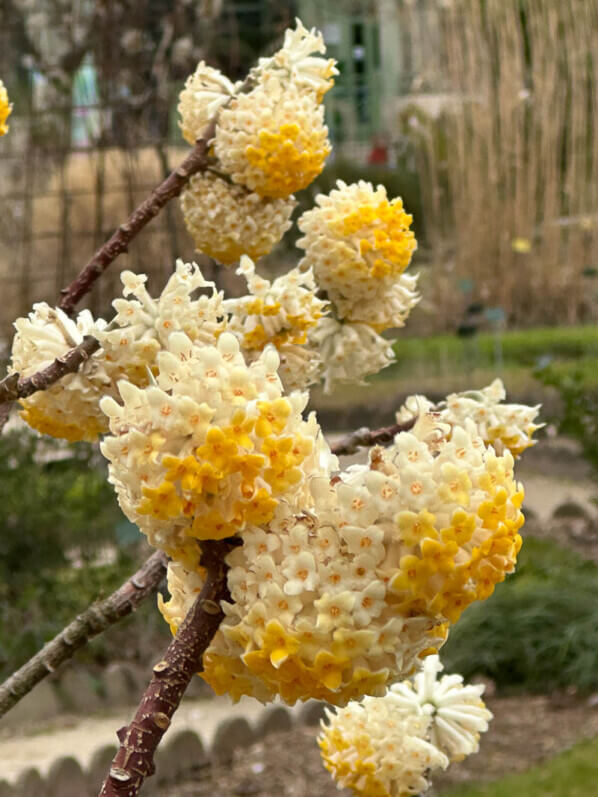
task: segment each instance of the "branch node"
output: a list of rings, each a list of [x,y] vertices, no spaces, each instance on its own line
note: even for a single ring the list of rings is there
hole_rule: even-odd
[[[159,675],[163,675],[170,667],[169,663],[165,660],[160,660],[153,668],[154,674]]]
[[[167,730],[170,725],[170,719],[165,713],[161,712],[156,712],[152,718],[155,725],[163,731]]]
[[[131,780],[132,776],[127,770],[119,767],[112,767],[110,770],[110,776],[112,779],[123,783]]]
[[[127,735],[128,730],[128,726],[121,726],[116,732],[117,737],[122,744],[125,740]]]
[[[221,609],[219,605],[214,601],[209,599],[205,599],[202,603],[202,609],[208,614],[212,615],[216,615],[220,613]]]

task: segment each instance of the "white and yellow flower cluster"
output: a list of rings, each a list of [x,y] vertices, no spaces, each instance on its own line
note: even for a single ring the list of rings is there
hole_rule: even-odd
[[[380,335],[368,324],[360,323],[344,323],[327,314],[310,332],[308,352],[311,356],[311,362],[320,365],[311,381],[317,381],[316,377],[323,376],[325,392],[332,392],[337,385],[345,383],[365,384],[365,376],[377,373],[393,363],[395,358],[391,342]]]
[[[451,440],[446,439],[447,426],[437,424],[434,417],[422,417],[411,432],[400,433],[388,449],[373,449],[368,466],[356,466],[337,477],[312,471],[309,487],[311,500],[305,495],[298,511],[285,502],[278,507],[271,521],[243,531],[244,546],[229,555],[229,586],[233,602],[225,608],[227,616],[204,658],[204,677],[218,693],[228,693],[236,699],[247,693],[264,701],[279,693],[288,702],[315,697],[339,705],[365,694],[381,694],[387,684],[411,674],[419,659],[443,642],[451,624],[473,600],[485,599],[513,568],[521,542],[518,531],[524,520],[519,508],[523,495],[513,478],[513,459],[507,451],[501,458],[485,446],[472,427],[451,429]],[[201,576],[178,566],[172,570],[173,598],[162,610],[174,629],[181,623],[201,583]]]
[[[355,794],[365,797],[404,797],[423,793],[430,787],[429,776],[434,770],[447,767],[450,760],[459,760],[478,750],[479,734],[487,730],[492,714],[486,709],[481,697],[484,686],[464,686],[460,675],[447,675],[436,681],[437,673],[442,669],[437,656],[430,656],[425,660],[423,670],[413,680],[394,684],[383,697],[366,697],[360,702],[353,702],[335,713],[328,710],[318,741],[325,767],[331,772],[339,787],[350,788]]]
[[[20,318],[14,323],[17,331],[13,341],[11,369],[26,377],[43,368],[82,342],[85,335],[92,335],[100,341],[101,349],[85,362],[77,373],[66,376],[46,390],[35,393],[21,402],[23,409],[22,416],[29,425],[43,433],[73,441],[84,440],[92,441],[108,431],[107,418],[98,405],[102,396],[117,396],[117,381],[124,378],[141,388],[148,385],[156,368],[157,354],[166,344],[172,331],[184,331],[195,344],[213,343],[224,328],[225,318],[222,295],[216,292],[214,284],[205,280],[197,266],[178,261],[175,270],[158,299],[152,299],[145,288],[146,276],[127,271],[122,272],[123,296],[112,303],[117,313],[109,326],[103,319],[94,320],[90,312],[85,309],[74,322],[60,310],[43,303],[37,304],[27,318]],[[191,295],[200,289],[211,291],[209,295],[204,294],[192,300]]]
[[[281,239],[291,225],[290,218],[296,203],[292,197],[270,200],[265,199],[260,196],[209,172],[193,176],[181,196],[181,205],[187,228],[195,243],[196,249],[214,258],[226,266],[238,261],[244,254],[254,259],[268,254]]]
[[[281,497],[286,500],[304,488],[319,427],[313,419],[304,422],[301,415],[308,397],[300,392],[284,398],[277,372],[279,358],[272,346],[250,365],[246,364],[235,336],[222,332],[216,345],[196,346],[184,332],[173,332],[157,357],[155,384],[142,389],[123,379],[118,383],[122,404],[107,396],[100,405],[109,418],[112,435],[105,438],[101,450],[110,462],[110,479],[115,486],[123,512],[146,534],[152,545],[194,568],[200,551],[196,540],[225,538],[243,530],[248,525],[269,522]]]
[[[372,185],[363,181],[350,185],[338,180],[338,188],[331,191],[329,195],[317,195],[316,200],[317,207],[303,213],[297,224],[305,236],[298,241],[298,246],[306,251],[300,266],[312,268],[318,283],[334,304],[338,317],[353,322],[367,323],[379,331],[392,327],[400,326],[417,300],[414,290],[416,278],[403,275],[417,246],[413,232],[408,229],[413,218],[405,213],[401,199],[389,201],[383,185],[374,189]]]
[[[186,224],[199,250],[229,266],[245,255],[255,259],[269,252],[286,231],[294,204],[293,192],[308,186],[321,171],[330,148],[323,120],[322,96],[331,88],[337,71],[333,59],[326,59],[322,34],[306,30],[298,19],[295,30],[287,30],[282,48],[269,58],[261,58],[242,88],[202,62],[186,84],[179,104],[183,134],[192,143],[216,113],[212,153],[215,161],[209,173],[195,176],[182,194],[181,201]],[[318,324],[310,325],[303,341],[280,353],[287,385],[304,387],[323,378],[327,392],[340,383],[360,381],[390,364],[394,358],[391,346],[381,334],[384,330],[400,327],[419,298],[416,289],[417,277],[403,274],[417,245],[400,198],[389,200],[383,187],[363,182],[349,186],[341,181],[330,194],[317,196],[318,207],[304,213],[298,223],[304,237],[298,242],[305,252],[300,268],[313,270],[315,287],[329,303]]]
[[[238,337],[246,357],[251,361],[269,344],[275,345],[281,360],[279,373],[286,390],[302,389],[318,380],[322,361],[318,352],[306,346],[309,332],[314,329],[327,310],[327,303],[317,297],[315,281],[310,270],[303,272],[296,268],[289,271],[271,282],[257,275],[254,264],[249,257],[243,257],[237,272],[246,278],[249,295],[225,301],[225,306],[229,316],[229,330]]]
[[[234,96],[240,87],[241,83],[233,83],[217,69],[209,66],[204,61],[200,61],[194,73],[187,78],[185,85],[179,96],[178,110],[180,117],[179,123],[183,136],[188,143],[192,145],[205,134],[208,125],[220,108]]]
[[[329,195],[317,195],[315,208],[304,213],[297,223],[304,235],[297,244],[306,251],[299,267],[312,269],[317,283],[331,303],[332,315],[336,323],[322,323],[312,334],[312,343],[331,353],[324,357],[326,386],[330,388],[335,382],[358,381],[393,362],[393,355],[389,342],[379,335],[383,330],[403,326],[410,311],[419,299],[416,289],[417,277],[404,273],[416,248],[415,236],[409,228],[412,218],[404,211],[401,199],[389,200],[383,186],[374,187],[362,181],[351,186],[339,181]],[[357,340],[361,348],[361,356],[353,357]]]
[[[535,422],[539,413],[540,405],[533,406],[503,403],[506,397],[506,392],[502,380],[496,379],[488,386],[480,390],[449,394],[444,401],[435,405],[424,396],[416,395],[408,398],[397,414],[397,423],[405,422],[423,412],[435,412],[443,422],[458,426],[463,425],[467,419],[476,425],[479,436],[499,454],[508,449],[516,459],[528,448],[534,445],[533,434],[544,425]]]
[[[7,123],[7,120],[12,111],[12,105],[9,100],[8,94],[3,82],[0,79],[0,137],[5,135],[9,131],[9,127]]]
[[[323,95],[332,85],[336,71],[333,60],[320,57],[326,51],[321,34],[307,30],[298,19],[296,30],[287,30],[282,48],[270,58],[262,58],[252,71],[246,85],[233,84],[217,70],[200,63],[181,94],[179,107],[183,135],[191,144],[201,135],[209,120],[218,114],[212,148],[215,166],[220,174],[195,178],[182,195],[182,207],[186,222],[198,249],[228,265],[244,254],[254,258],[269,252],[286,231],[294,204],[293,193],[309,185],[322,170],[330,149],[324,118]]]
[[[99,400],[112,387],[112,377],[101,354],[96,353],[85,362],[76,373],[67,375],[44,391],[40,391],[21,401],[23,419],[33,428],[42,433],[72,441],[86,440],[93,441],[101,433],[107,430],[107,423],[99,408]],[[60,310],[50,307],[45,303],[36,303],[27,318],[19,318],[15,323],[16,333],[13,341],[10,371],[19,373],[21,377],[25,378],[51,365],[53,361],[81,343],[86,335],[99,336],[106,322],[94,320],[89,310],[82,311],[74,321]]]

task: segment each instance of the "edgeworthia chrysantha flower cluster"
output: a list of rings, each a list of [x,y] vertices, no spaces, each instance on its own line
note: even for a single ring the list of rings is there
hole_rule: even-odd
[[[447,675],[437,678],[442,667],[436,655],[425,658],[422,671],[412,679],[393,684],[383,697],[367,697],[336,712],[328,711],[318,740],[324,764],[341,787],[351,788],[356,795],[384,797],[423,794],[429,787],[429,775],[435,769],[448,767],[450,761],[458,761],[479,750],[479,735],[486,731],[492,715],[481,699],[484,685],[464,686],[461,675]]]

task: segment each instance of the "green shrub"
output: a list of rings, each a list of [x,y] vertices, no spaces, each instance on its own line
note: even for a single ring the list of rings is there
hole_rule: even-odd
[[[556,389],[561,399],[561,410],[559,416],[553,419],[557,424],[560,432],[576,439],[581,444],[584,456],[594,468],[598,470],[598,360],[594,358],[582,358],[573,363],[552,362],[536,371],[537,378],[545,385]]]
[[[598,566],[551,542],[529,539],[524,542],[517,571],[498,587],[492,597],[485,602],[472,605],[451,631],[447,643],[440,653],[448,671],[458,671],[467,679],[477,674],[489,675],[502,690],[516,688],[539,692],[570,686],[586,691],[598,688],[598,604],[595,599],[598,589]]]
[[[112,591],[133,568],[133,550],[117,543],[117,527],[122,528],[126,523],[116,501],[113,489],[106,479],[106,466],[96,449],[86,444],[68,445],[24,431],[10,433],[0,437],[0,623],[0,675],[6,675],[31,655],[98,595]],[[110,564],[97,564],[108,552]]]

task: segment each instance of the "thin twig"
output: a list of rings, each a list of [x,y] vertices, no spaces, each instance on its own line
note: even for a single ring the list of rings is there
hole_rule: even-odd
[[[417,416],[405,422],[399,423],[373,430],[366,427],[362,427],[345,436],[331,446],[332,453],[338,456],[354,454],[361,447],[371,447],[377,445],[385,445],[393,441],[394,437],[401,432],[408,431],[416,424]]]
[[[82,342],[62,356],[55,359],[50,365],[26,378],[20,378],[18,373],[11,374],[0,381],[0,406],[6,402],[10,402],[27,397],[38,391],[46,389],[67,374],[76,372],[83,363],[88,360],[91,355],[101,347],[99,343],[93,336],[85,336]]]
[[[206,169],[210,162],[208,151],[210,141],[214,136],[216,128],[215,118],[205,130],[202,137],[198,139],[192,151],[185,159],[131,214],[125,223],[121,224],[109,240],[100,247],[69,286],[61,291],[62,298],[58,307],[71,316],[80,299],[90,291],[95,282],[118,256],[127,251],[131,241],[162,209],[169,201],[180,194],[192,175]]]
[[[143,600],[155,592],[165,573],[167,557],[159,551],[151,555],[141,568],[118,589],[106,599],[91,605],[0,686],[0,717],[4,714],[61,664],[69,659],[92,638],[134,611]]]
[[[224,558],[238,540],[203,541],[201,563],[206,569],[206,580],[203,588],[162,659],[153,668],[153,676],[141,700],[132,722],[117,732],[120,743],[120,747],[112,762],[109,772],[102,786],[99,797],[136,797],[145,779],[154,773],[154,754],[194,674],[202,670],[202,657],[224,617],[220,601],[231,599],[227,584],[227,568]]]

